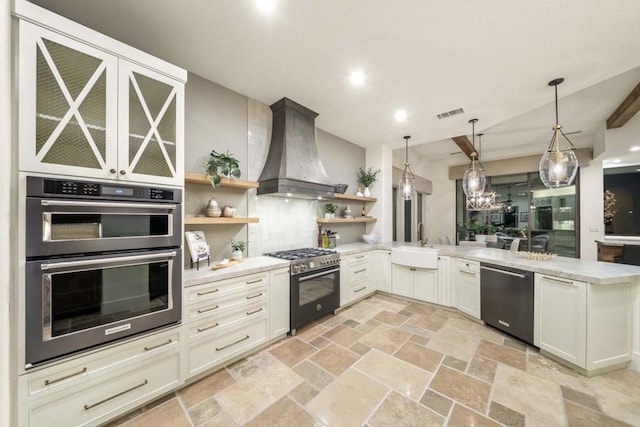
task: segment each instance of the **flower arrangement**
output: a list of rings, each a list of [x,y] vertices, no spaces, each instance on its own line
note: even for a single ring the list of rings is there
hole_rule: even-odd
[[[243,241],[237,241],[233,239],[230,240],[230,245],[232,249],[232,251],[237,251],[244,252],[246,248],[247,242]]]
[[[365,187],[369,187],[377,180],[377,176],[380,172],[380,168],[375,170],[370,167],[366,169],[360,167],[358,171],[358,183],[362,184]]]
[[[218,187],[220,185],[222,176],[239,178],[241,176],[241,172],[239,168],[239,161],[228,150],[224,153],[219,153],[215,150],[212,149],[209,160],[204,163],[206,173],[214,188]]]
[[[604,210],[603,217],[605,225],[611,224],[615,215],[616,211],[614,209],[617,201],[613,192],[607,189],[604,193]]]
[[[325,204],[325,212],[333,214],[337,210],[338,206],[334,204],[330,203],[329,204]]]

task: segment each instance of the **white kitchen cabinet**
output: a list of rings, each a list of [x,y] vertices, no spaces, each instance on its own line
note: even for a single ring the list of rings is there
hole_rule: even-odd
[[[438,293],[437,284],[437,269],[424,269],[392,264],[392,292],[396,294],[428,302],[437,303],[437,297]]]
[[[534,326],[534,342],[541,350],[571,364],[589,375],[607,371],[623,366],[632,359],[632,350],[633,312],[629,303],[636,283],[628,282],[605,285],[598,285],[545,274],[535,273]]]
[[[369,295],[376,290],[371,281],[370,261],[372,256],[371,252],[363,252],[341,257],[340,268],[340,307]]]
[[[451,257],[440,255],[438,257],[438,270],[437,274],[438,292],[438,304],[446,306],[451,306]]]
[[[290,275],[289,268],[283,268],[270,271],[269,276],[269,295],[270,305],[269,303],[270,338],[272,339],[282,335],[286,335],[289,331],[290,327]]]
[[[477,319],[480,319],[480,262],[463,259],[457,259],[454,271],[453,303],[456,308],[464,313]]]
[[[538,301],[539,313],[537,321],[538,331],[538,341],[534,343],[544,350],[580,367],[585,367],[586,349],[586,318],[587,296],[587,283],[560,278],[548,275],[535,274],[535,294]]]
[[[175,185],[183,184],[184,81],[134,64],[115,54],[92,46],[90,42],[67,36],[21,20],[19,24],[19,167],[22,171],[60,174],[82,177],[123,180]]]
[[[387,250],[376,250],[371,252],[370,259],[371,259],[370,266],[370,272],[371,270],[370,279],[372,289],[375,289],[386,292],[391,292],[391,253]]]

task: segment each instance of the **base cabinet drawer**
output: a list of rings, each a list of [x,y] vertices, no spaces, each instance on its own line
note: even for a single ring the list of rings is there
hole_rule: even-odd
[[[357,282],[349,286],[351,297],[351,301],[358,299],[367,295],[374,291],[369,284],[368,280],[362,280],[364,281]]]
[[[192,339],[189,346],[188,353],[188,377],[213,367],[266,341],[268,336],[268,316],[262,316],[261,318],[251,319],[250,321],[224,329],[220,329],[218,333],[214,334],[206,335],[199,339]]]
[[[108,375],[98,377],[72,390],[72,394],[64,393],[60,396],[54,394],[46,398],[36,400],[20,411],[20,425],[33,427],[42,426],[80,426],[97,425],[110,419],[153,398],[165,393],[178,386],[180,382],[179,371],[179,353],[175,353],[137,364],[126,370]]]

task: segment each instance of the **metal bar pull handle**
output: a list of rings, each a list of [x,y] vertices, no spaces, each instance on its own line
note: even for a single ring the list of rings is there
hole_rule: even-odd
[[[308,280],[326,275],[334,272],[338,272],[340,269],[338,268],[330,270],[321,272],[320,273],[307,276],[303,277],[299,279],[299,282],[302,282]]]
[[[206,331],[214,328],[219,326],[219,323],[216,322],[215,324],[205,327],[201,328],[197,328],[197,331],[200,332]]]
[[[360,270],[354,271],[354,275],[355,274],[361,273],[366,271],[366,269],[362,269]]]
[[[203,309],[198,309],[197,312],[198,313],[200,314],[215,310],[219,308],[219,305],[215,305],[215,306]]]
[[[103,264],[123,263],[127,262],[142,261],[166,258],[176,256],[176,251],[170,251],[156,254],[127,256],[122,257],[106,258],[94,259],[90,260],[68,261],[41,264],[41,270],[45,271],[48,270],[73,267],[87,266]]]
[[[259,297],[263,295],[263,293],[260,293],[255,295],[249,296],[247,296],[246,299],[253,299]]]
[[[485,266],[481,266],[481,269],[487,270],[499,273],[516,277],[523,279],[527,279],[528,275],[516,273],[504,270],[494,268]]]
[[[214,293],[219,292],[219,290],[218,288],[214,288],[216,289],[206,291],[198,292],[197,295],[200,296],[206,295]]]
[[[247,334],[245,337],[231,343],[222,347],[218,348],[216,348],[216,351],[221,351],[227,348],[237,344],[250,338],[249,334],[248,336]]]
[[[559,279],[552,277],[547,276],[543,276],[543,279],[551,281],[557,283],[573,287],[577,287],[574,283],[573,281]]]
[[[253,284],[262,282],[264,280],[261,278],[259,279],[248,281],[244,282],[247,284]]]
[[[46,386],[65,380],[82,374],[87,372],[87,368],[85,366],[83,369],[77,372],[72,373],[52,380],[45,380],[44,384]]]
[[[352,291],[355,293],[360,292],[366,289],[367,289],[366,285],[365,287],[363,287],[359,289]]]
[[[41,202],[41,206],[75,207],[118,208],[152,209],[159,210],[176,210],[176,204],[159,204],[137,203],[124,203],[102,202],[73,201],[61,200],[53,200],[43,199]]]
[[[87,405],[85,403],[84,408],[85,411],[105,403],[123,395],[130,392],[142,387],[148,384],[148,380],[145,379],[144,382],[123,391],[107,398],[95,403]]]
[[[258,309],[253,311],[247,312],[245,313],[248,315],[250,315],[263,311],[263,308],[258,308]]]
[[[161,347],[171,344],[173,342],[172,339],[168,339],[168,341],[159,344],[154,346],[145,346],[144,349],[145,351],[149,351],[154,350]]]
[[[458,270],[462,273],[468,274],[470,275],[474,275],[475,277],[476,273],[476,272],[471,271],[463,269]]]
[[[361,259],[366,257],[366,255],[362,255],[358,256],[355,256],[355,259]]]

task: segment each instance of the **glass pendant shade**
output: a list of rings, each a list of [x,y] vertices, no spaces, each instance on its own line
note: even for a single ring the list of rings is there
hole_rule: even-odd
[[[484,169],[480,163],[475,157],[475,153],[473,153],[471,163],[463,176],[462,184],[464,193],[468,196],[479,195],[483,193],[486,187],[486,177]]]
[[[408,161],[408,141],[411,136],[405,136],[405,159],[404,168],[403,172],[402,177],[398,185],[400,197],[404,200],[411,200],[415,191],[415,179],[414,175],[411,170]]]

